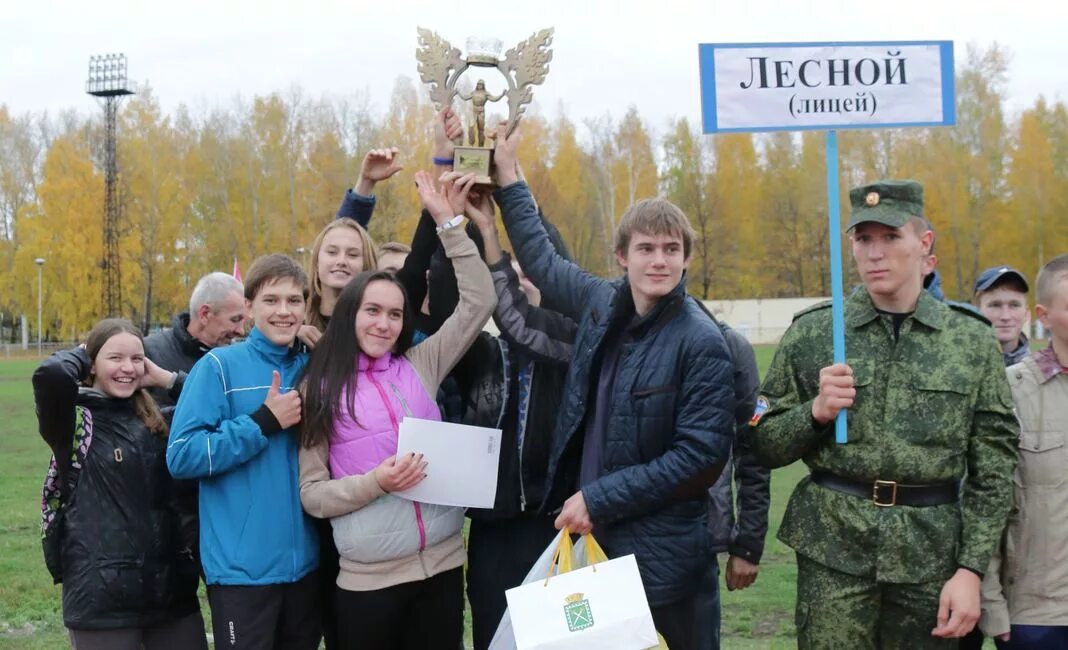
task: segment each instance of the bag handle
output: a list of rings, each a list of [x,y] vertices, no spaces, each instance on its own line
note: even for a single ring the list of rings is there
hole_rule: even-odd
[[[572,555],[573,545],[571,539],[569,530],[565,527],[560,534],[560,540],[557,545],[550,563],[544,586],[546,587],[553,574],[553,569],[559,565],[559,569],[558,574],[572,571]]]
[[[569,529],[565,528],[561,531],[560,538],[553,555],[545,582],[546,587],[553,574],[553,568],[559,567],[557,574],[567,573],[573,570],[573,543],[571,539]],[[586,554],[587,564],[596,573],[596,563],[606,562],[609,558],[591,533],[583,536],[586,547]]]
[[[591,533],[584,536],[586,547],[588,565],[592,567],[596,572],[596,563],[605,562],[609,559],[603,549],[595,539]]]

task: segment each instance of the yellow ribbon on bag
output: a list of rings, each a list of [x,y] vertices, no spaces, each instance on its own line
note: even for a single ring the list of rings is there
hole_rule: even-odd
[[[545,583],[547,585],[553,574],[553,568],[558,567],[557,575],[572,571],[574,567],[572,556],[574,547],[568,528],[562,530],[561,538],[554,552]],[[609,559],[603,549],[590,533],[583,537],[586,545],[586,555],[587,565],[592,567],[596,572],[596,563],[605,562]]]
[[[561,532],[560,540],[555,550],[549,567],[545,585],[547,585],[553,574],[553,569],[559,565],[558,575],[572,570],[572,554],[573,546],[568,528],[564,528]]]
[[[584,537],[586,545],[588,565],[593,566],[593,570],[596,571],[595,563],[605,562],[609,559],[599,544],[595,539],[592,534],[588,534]]]

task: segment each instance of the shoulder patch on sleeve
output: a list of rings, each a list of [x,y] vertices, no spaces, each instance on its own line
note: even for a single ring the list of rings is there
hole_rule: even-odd
[[[813,305],[795,313],[792,320],[795,321],[807,314],[818,311],[830,308],[832,305],[832,301],[827,300]]]
[[[760,395],[756,402],[754,413],[750,420],[749,424],[751,427],[755,427],[770,407],[770,403],[767,397],[763,395]]]
[[[955,301],[946,301],[945,304],[949,307],[956,313],[964,314],[973,318],[988,326],[992,325],[991,321],[981,314],[976,307],[968,303],[964,303]]]

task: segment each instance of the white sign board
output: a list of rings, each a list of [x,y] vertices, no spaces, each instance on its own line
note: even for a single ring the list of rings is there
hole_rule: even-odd
[[[703,119],[704,133],[921,126],[955,125],[953,49],[950,41],[909,41],[903,42],[747,44],[700,44],[699,49]]]
[[[397,457],[410,453],[423,454],[427,463],[426,478],[408,490],[393,492],[395,496],[425,503],[451,506],[493,508],[495,501],[502,430],[406,417],[399,426]]]

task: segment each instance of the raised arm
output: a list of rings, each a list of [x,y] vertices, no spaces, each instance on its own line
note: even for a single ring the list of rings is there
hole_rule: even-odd
[[[32,376],[32,382],[40,435],[58,459],[69,459],[72,437],[75,427],[75,408],[80,383],[88,374],[91,362],[86,351],[81,347],[57,352],[45,359]]]
[[[569,361],[577,327],[574,321],[557,312],[536,307],[530,304],[525,294],[521,289],[519,279],[511,264],[511,258],[501,249],[494,214],[493,203],[489,195],[480,193],[473,199],[469,198],[466,208],[466,213],[481,234],[484,245],[485,259],[491,273],[497,297],[497,305],[494,314],[501,335],[510,345],[521,349],[524,353],[538,361],[565,363]]]
[[[437,191],[429,174],[420,171],[415,178],[422,201],[438,225],[440,239],[447,255],[454,267],[459,295],[459,303],[454,311],[437,332],[408,352],[415,366],[424,369],[427,374],[423,378],[429,393],[434,394],[442,380],[456,364],[471,345],[489,318],[496,304],[496,298],[488,269],[479,255],[477,247],[453,216],[461,214],[466,203],[467,194],[474,180],[473,174],[447,180],[442,192]]]
[[[510,257],[505,254],[498,262],[489,267],[494,283],[498,301],[494,316],[501,336],[509,345],[517,348],[536,361],[555,363],[566,363],[570,361],[577,330],[577,323],[559,312],[531,305],[520,287],[518,276],[512,267]]]
[[[424,207],[422,211],[410,245],[411,249],[402,268],[397,271],[397,278],[405,288],[413,309],[418,309],[428,293],[427,276],[433,256],[440,242],[436,232],[436,221]],[[434,151],[432,159],[437,177],[450,172],[454,149],[453,138],[461,137],[462,129],[459,119],[450,108],[444,108],[436,114],[432,127],[434,134]]]
[[[526,184],[519,180],[515,154],[520,128],[505,138],[505,124],[500,124],[497,130],[495,160],[498,182],[502,187],[493,194],[501,210],[503,221],[518,260],[525,273],[561,313],[575,320],[579,319],[593,292],[610,283],[587,272],[573,262],[564,258],[554,248],[538,214],[537,207]]]
[[[417,310],[423,302],[427,292],[427,272],[430,266],[432,256],[439,242],[436,232],[436,224],[428,212],[424,209],[421,214],[410,244],[411,250],[406,257],[403,265],[396,273],[397,279],[404,287],[413,310]]]
[[[399,149],[395,148],[372,149],[365,157],[362,163],[359,177],[355,186],[347,191],[337,212],[336,218],[352,218],[365,229],[369,224],[376,202],[373,192],[376,183],[390,178],[404,168],[399,162]]]

